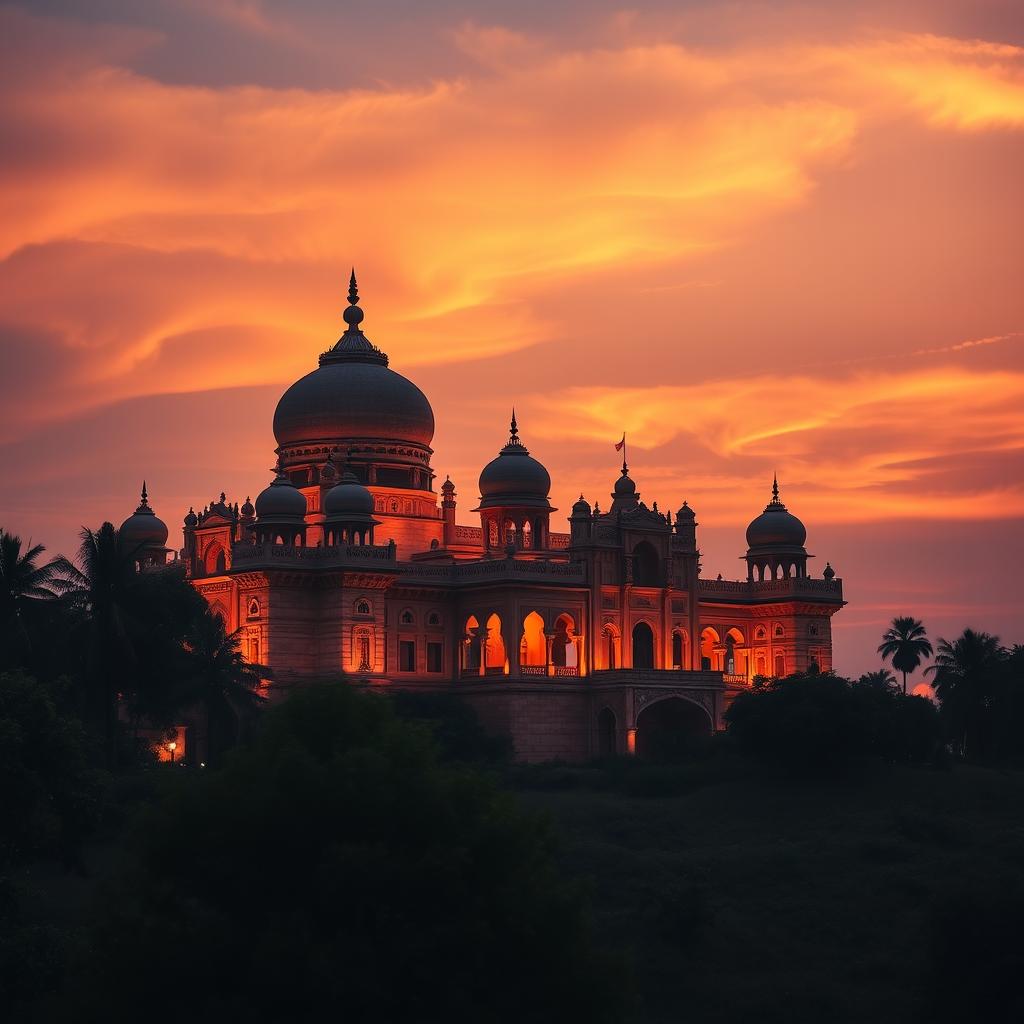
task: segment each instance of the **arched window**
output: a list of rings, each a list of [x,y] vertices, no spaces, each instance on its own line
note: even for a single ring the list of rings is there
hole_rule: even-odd
[[[532,530],[529,521],[523,523],[522,532],[522,546],[525,550],[531,548],[532,544]]]
[[[391,500],[390,505],[390,512],[394,513],[398,513],[399,509],[399,504],[397,500]]]
[[[498,546],[498,524],[496,520],[491,519],[488,524],[488,535],[489,547],[494,548]]]
[[[546,644],[543,618],[535,611],[531,611],[525,618],[523,622],[523,630],[520,645],[520,664],[524,666],[545,666],[547,661]]]
[[[552,662],[556,667],[576,667],[576,649],[573,639],[574,625],[571,617],[566,614],[561,614],[556,621],[552,649]]]
[[[602,630],[602,634],[605,650],[605,667],[609,670],[617,669],[619,660],[617,655],[618,639],[618,634],[616,629],[610,624],[605,624]]]
[[[634,564],[634,585],[655,587],[661,585],[660,559],[656,550],[649,542],[644,541],[636,545],[633,552]]]
[[[355,605],[355,612],[359,615],[368,615],[372,614],[372,607],[369,601],[365,599],[358,599]]]
[[[706,627],[701,634],[701,663],[702,669],[708,670],[716,668],[715,661],[719,654],[715,649],[720,643],[720,638],[716,630],[710,627]]]
[[[372,633],[370,627],[358,626],[353,629],[352,656],[352,668],[357,671],[373,671],[372,646]]]
[[[226,570],[226,556],[223,548],[218,542],[212,542],[206,550],[204,557],[204,567],[207,575],[218,575],[223,574]]]
[[[258,599],[254,598],[249,601],[247,611],[248,618],[257,618],[260,614],[260,604]]]
[[[767,632],[764,626],[758,626],[755,631],[755,639],[759,640],[763,640],[767,637]]]
[[[440,626],[442,623],[441,618],[439,613],[435,611],[431,611],[427,616],[426,623],[429,626]]]
[[[650,626],[644,622],[639,622],[634,627],[632,633],[633,659],[633,667],[641,669],[651,669],[655,668],[654,659],[654,634]]]
[[[779,638],[783,637],[785,632],[783,626],[780,624],[776,624],[774,628],[774,636]]]
[[[402,610],[399,617],[400,624],[405,625],[413,625],[415,620],[412,610],[407,608]]]
[[[677,630],[672,633],[672,667],[680,670],[683,666],[684,648],[683,637],[682,633]]]
[[[479,621],[472,615],[467,618],[464,629],[463,660],[463,670],[477,671],[480,667],[481,647],[481,641],[479,635]]]
[[[774,659],[775,663],[775,676],[781,678],[786,675],[786,661],[784,653],[780,652],[777,652]]]
[[[506,655],[504,641],[502,634],[500,617],[495,612],[487,620],[484,659],[485,670],[497,672],[506,669]]]

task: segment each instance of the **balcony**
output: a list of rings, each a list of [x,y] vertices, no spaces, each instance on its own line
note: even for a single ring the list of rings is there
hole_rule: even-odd
[[[741,603],[763,603],[788,598],[801,598],[842,604],[842,580],[837,578],[832,580],[791,577],[782,579],[758,581],[745,581],[698,579],[698,595],[711,600]]]

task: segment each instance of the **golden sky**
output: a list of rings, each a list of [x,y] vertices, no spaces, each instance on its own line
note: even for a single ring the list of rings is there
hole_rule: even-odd
[[[1024,8],[1008,0],[853,3],[547,3],[198,0],[35,2],[0,7],[0,446],[4,460],[0,523],[59,549],[71,549],[78,526],[129,514],[143,474],[174,538],[183,512],[223,490],[239,500],[267,483],[274,401],[339,336],[348,268],[358,269],[368,336],[430,396],[438,423],[433,466],[458,484],[461,518],[470,522],[479,469],[504,441],[509,405],[516,404],[523,438],[553,474],[553,502],[566,512],[579,492],[605,503],[617,469],[612,443],[628,431],[631,466],[645,500],[697,509],[706,574],[737,575],[745,525],[764,505],[776,469],[789,507],[806,521],[817,573],[828,557],[844,579],[851,604],[836,620],[837,667],[853,672],[873,666],[876,635],[893,614],[918,614],[935,634],[985,627],[1017,642],[1024,604],[1010,572],[1024,551]]]

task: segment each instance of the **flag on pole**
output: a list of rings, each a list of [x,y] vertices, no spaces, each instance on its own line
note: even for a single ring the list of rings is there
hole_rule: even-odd
[[[615,449],[617,452],[622,450],[625,446],[626,438],[625,431],[621,440],[615,444]]]

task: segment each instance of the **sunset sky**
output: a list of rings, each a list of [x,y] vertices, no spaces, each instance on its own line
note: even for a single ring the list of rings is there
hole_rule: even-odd
[[[433,467],[458,485],[461,521],[472,522],[478,471],[504,441],[513,402],[524,441],[551,471],[559,521],[580,492],[606,506],[618,463],[612,444],[628,431],[631,470],[644,500],[675,510],[686,498],[697,512],[705,575],[739,576],[745,524],[764,508],[777,469],[784,501],[806,522],[814,576],[831,560],[851,602],[834,620],[836,669],[854,674],[877,666],[877,638],[895,613],[920,616],[934,638],[972,626],[1024,643],[1024,29],[1024,3],[979,0],[858,3],[722,2],[581,3],[270,0],[37,1],[0,6],[0,526],[69,552],[80,528],[132,512],[143,475],[177,545],[182,514],[224,490],[239,502],[270,481],[275,400],[339,336],[349,266],[358,270],[367,334],[430,398],[437,422]]]

